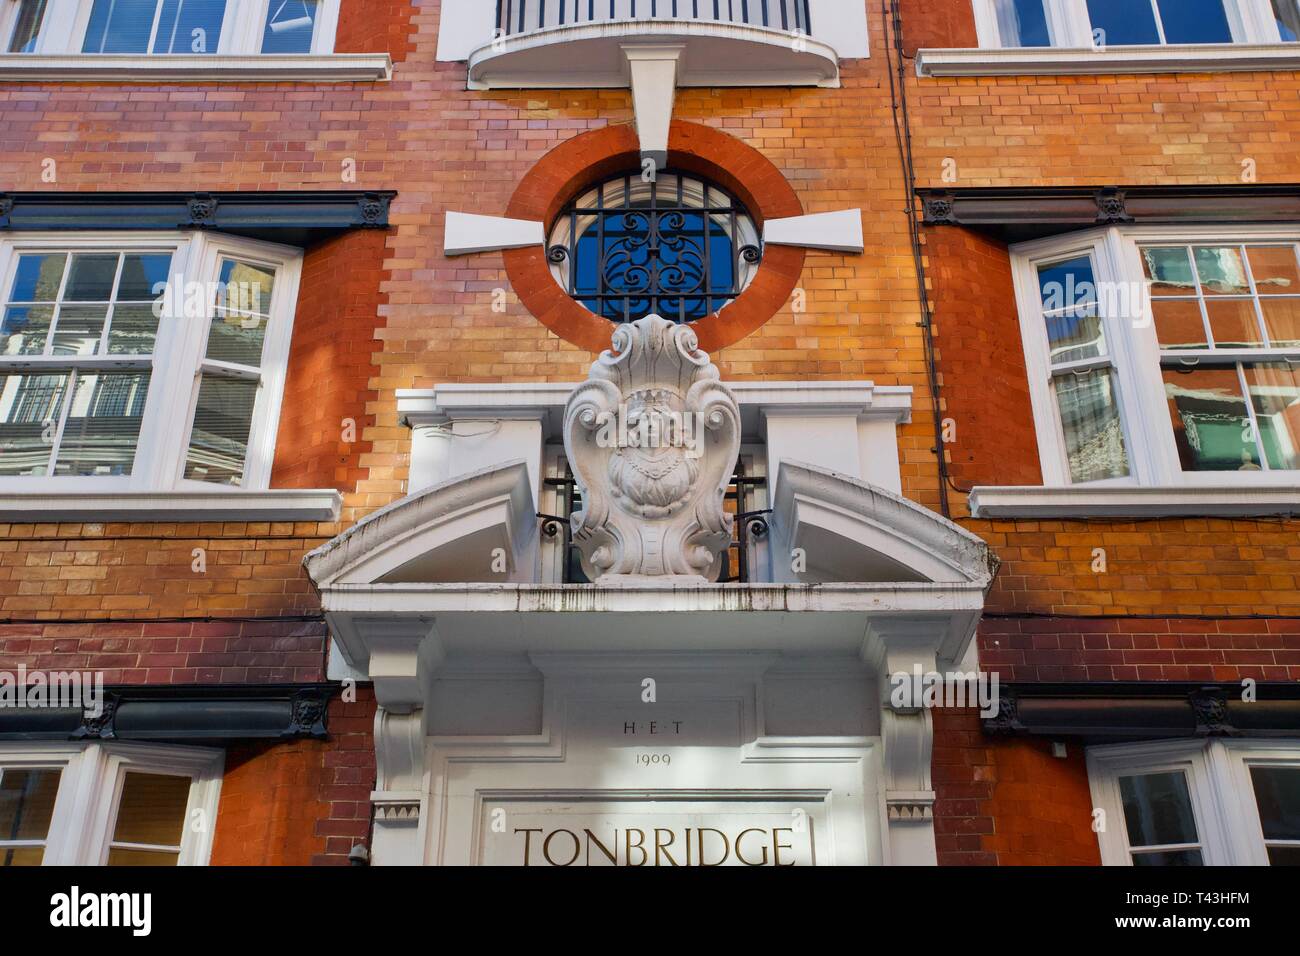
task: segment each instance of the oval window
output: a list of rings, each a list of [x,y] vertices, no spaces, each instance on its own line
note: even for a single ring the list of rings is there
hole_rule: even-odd
[[[614,322],[629,322],[653,313],[680,323],[697,321],[721,310],[749,286],[763,254],[754,219],[739,201],[718,185],[675,171],[661,171],[654,181],[645,182],[639,173],[615,177],[586,190],[565,206],[550,230],[547,255],[554,278],[571,296],[593,313]]]

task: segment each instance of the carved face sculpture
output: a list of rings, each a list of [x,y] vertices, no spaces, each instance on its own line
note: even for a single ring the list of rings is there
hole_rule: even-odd
[[[647,518],[665,517],[677,511],[686,501],[699,475],[699,460],[688,451],[686,423],[691,419],[683,413],[681,398],[660,390],[651,390],[635,394],[627,405],[625,439],[610,458],[608,473],[612,494],[623,503]]]

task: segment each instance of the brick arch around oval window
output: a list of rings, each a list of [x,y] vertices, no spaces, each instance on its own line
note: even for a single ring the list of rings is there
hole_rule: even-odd
[[[803,209],[791,185],[774,164],[754,148],[729,135],[703,125],[675,120],[670,128],[668,166],[709,180],[728,190],[747,207],[760,230],[767,220],[802,215]],[[548,232],[566,202],[594,184],[641,167],[637,135],[630,125],[616,125],[585,133],[568,140],[543,157],[522,180],[507,208],[509,218],[542,221]],[[724,308],[693,323],[702,350],[715,351],[743,339],[773,317],[792,294],[802,273],[806,251],[797,247],[768,246],[748,288]],[[543,245],[504,252],[507,275],[522,303],[540,322],[564,340],[596,353],[609,347],[613,325],[570,297],[553,278]]]

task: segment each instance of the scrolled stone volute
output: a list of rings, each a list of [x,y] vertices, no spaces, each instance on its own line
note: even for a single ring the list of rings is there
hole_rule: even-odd
[[[615,329],[611,347],[593,364],[587,381],[574,390],[566,406],[563,431],[566,453],[581,492],[583,508],[571,516],[573,536],[587,576],[603,586],[655,578],[668,583],[705,583],[718,577],[721,553],[731,543],[733,518],[724,509],[724,497],[739,454],[741,431],[739,407],[690,327],[652,315]]]

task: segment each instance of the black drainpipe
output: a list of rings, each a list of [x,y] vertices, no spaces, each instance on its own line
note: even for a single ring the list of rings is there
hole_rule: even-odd
[[[896,74],[888,68],[896,139],[905,182],[905,206],[917,280],[921,319],[918,324],[923,331],[928,383],[930,388],[934,429],[934,453],[937,458],[941,514],[947,518],[951,517],[948,489],[952,485],[944,449],[942,408],[933,329],[932,312],[926,284],[924,257],[915,209],[916,180],[907,99],[906,61],[902,33],[902,23],[898,0],[881,0],[882,17],[893,30],[892,52],[897,59]],[[886,37],[886,62],[892,67],[890,45]]]

